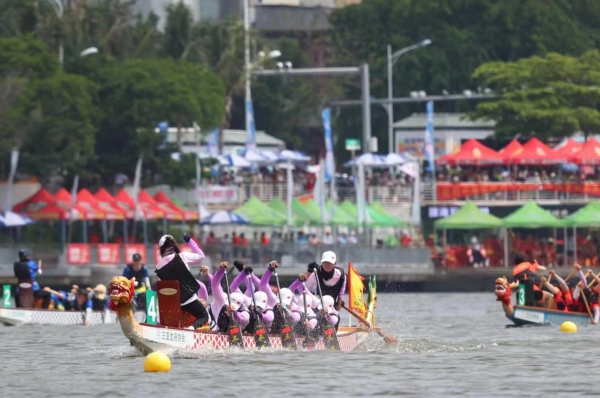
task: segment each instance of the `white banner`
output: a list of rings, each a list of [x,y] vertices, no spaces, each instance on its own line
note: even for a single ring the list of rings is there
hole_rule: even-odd
[[[197,198],[200,203],[206,203],[204,204],[213,203],[238,203],[239,199],[238,191],[238,187],[234,186],[205,186],[197,189]]]

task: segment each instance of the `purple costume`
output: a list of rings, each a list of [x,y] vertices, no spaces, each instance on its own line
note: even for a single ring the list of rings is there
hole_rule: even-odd
[[[227,294],[223,290],[221,286],[221,280],[224,274],[224,269],[219,268],[212,278],[211,281],[211,286],[213,294],[213,301],[210,306],[211,307],[211,311],[216,320],[224,305],[228,305],[228,301]],[[245,311],[237,312],[232,313],[235,319],[240,325],[240,327],[244,328],[248,325],[249,321],[249,313]]]
[[[207,302],[208,302],[208,294],[207,289],[204,283],[197,279],[196,280],[199,284],[199,289],[197,293],[198,297],[202,299]],[[190,239],[189,243],[188,243],[193,252],[199,255],[204,256],[204,254],[197,244],[193,239]],[[212,277],[209,273],[209,281],[210,279],[211,281]]]

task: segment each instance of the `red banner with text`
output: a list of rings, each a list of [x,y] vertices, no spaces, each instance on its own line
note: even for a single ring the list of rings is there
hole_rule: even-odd
[[[117,244],[98,244],[97,249],[98,263],[103,264],[121,264],[121,252],[120,254],[121,245]]]
[[[67,244],[67,263],[71,265],[86,265],[90,263],[90,244]]]
[[[147,259],[146,253],[146,249],[145,245],[141,244],[126,244],[125,247],[125,263],[130,264],[134,261],[133,260],[132,258],[134,254],[140,254],[141,256],[141,262],[145,264]]]
[[[600,196],[600,183],[593,182],[579,183],[544,183],[540,184],[530,183],[438,183],[436,184],[437,192],[437,200],[450,200],[495,193],[499,192],[518,191],[551,191],[578,194],[586,194],[596,196]]]

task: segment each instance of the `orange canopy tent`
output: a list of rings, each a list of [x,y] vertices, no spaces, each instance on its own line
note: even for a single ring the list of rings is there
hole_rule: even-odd
[[[437,159],[436,164],[441,165],[480,165],[501,164],[503,160],[502,156],[497,152],[487,147],[474,139],[470,139],[464,143],[457,152],[451,154],[447,154]]]
[[[582,165],[596,165],[600,164],[600,143],[596,139],[592,137],[582,145],[581,150],[576,153],[571,157],[570,161],[577,164]]]
[[[556,152],[538,139],[534,137],[524,144],[521,151],[517,151],[511,156],[507,158],[507,163],[510,164],[532,165],[545,164],[555,164],[566,163],[569,157],[565,155]]]
[[[199,219],[198,211],[192,210],[186,210],[182,209],[173,203],[169,197],[162,191],[158,191],[154,196],[154,200],[159,203],[161,203],[169,207],[178,211],[183,212],[184,216],[184,220],[188,221],[197,220]]]

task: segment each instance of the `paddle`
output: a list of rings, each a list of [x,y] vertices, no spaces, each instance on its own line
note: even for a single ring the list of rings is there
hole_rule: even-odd
[[[591,322],[593,325],[594,323],[594,319],[592,314],[586,297],[585,298],[585,293],[582,289],[581,296],[584,302],[589,316],[590,316]]]
[[[228,330],[229,344],[231,346],[235,346],[243,349],[244,347],[242,335],[240,327],[236,320],[234,318],[232,313],[228,311],[229,313],[229,326]],[[228,297],[228,306],[231,307],[231,301],[230,294],[231,296],[229,285],[227,273],[224,269],[224,274],[226,282]]]
[[[297,350],[297,347],[295,335],[291,322],[287,319],[286,314],[284,310],[280,291],[281,291],[278,275],[275,268],[273,273],[276,279],[280,304],[279,311],[282,318],[282,325],[280,334],[283,348]]]
[[[326,315],[321,318],[323,323],[322,332],[326,348],[330,350],[340,350],[340,346],[335,327]],[[318,275],[318,266],[315,270],[315,280],[316,280],[322,307],[323,311],[325,309],[323,301],[323,296]]]
[[[260,314],[256,306],[254,295],[253,284],[252,279],[249,273],[247,273],[248,281],[248,287],[250,290],[252,297],[254,315],[257,319],[255,323],[254,340],[255,338],[255,346],[259,348],[271,347],[271,345],[267,329],[265,322],[261,319]]]
[[[316,343],[312,337],[308,328],[304,322],[308,321],[308,317],[306,301],[307,299],[306,290],[306,286],[304,282],[302,284],[303,288],[303,292],[304,314],[304,318],[301,322],[304,328],[305,334],[305,338],[303,342],[303,347],[309,350],[311,350],[315,347]]]
[[[344,305],[342,307],[349,313],[367,326],[371,330],[375,332],[382,337],[383,337],[385,342],[388,344],[398,343],[398,339],[388,334],[383,333],[380,328],[376,328],[372,326],[373,325],[358,313]]]

